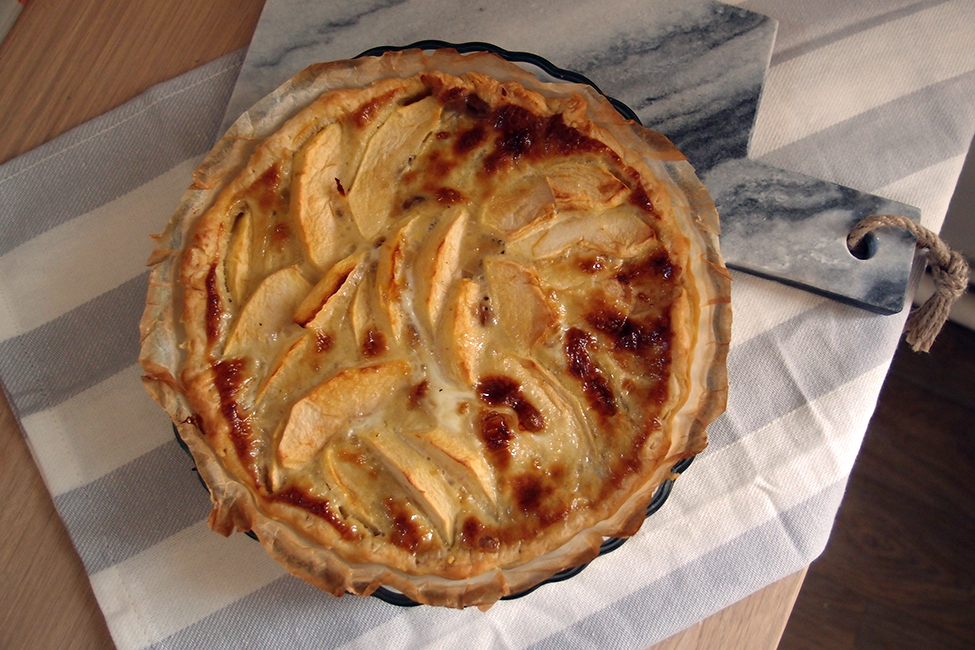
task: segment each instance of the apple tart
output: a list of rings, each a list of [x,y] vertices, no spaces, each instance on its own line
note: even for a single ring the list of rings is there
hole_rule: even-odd
[[[211,527],[220,534],[250,530],[286,569],[333,594],[369,594],[384,584],[423,604],[484,607],[595,557],[604,538],[636,534],[656,487],[671,476],[674,464],[706,447],[706,426],[725,409],[725,360],[730,330],[730,282],[717,246],[718,220],[711,200],[684,157],[664,137],[622,118],[605,98],[585,85],[546,82],[494,54],[410,50],[308,67],[242,116],[202,163],[166,230],[156,238],[146,310],[141,325],[144,384],[171,416],[212,494]]]

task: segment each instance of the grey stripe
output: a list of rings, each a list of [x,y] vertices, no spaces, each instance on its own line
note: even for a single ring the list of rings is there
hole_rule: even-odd
[[[0,342],[0,374],[20,418],[50,408],[117,373],[137,360],[140,346],[138,324],[145,306],[148,278],[148,271],[47,323],[22,335]]]
[[[708,428],[708,451],[712,452],[734,443],[805,404],[889,361],[895,351],[903,321],[901,316],[879,316],[836,303],[828,303],[825,307],[801,314],[732,349],[728,362],[730,392],[727,411]],[[815,350],[816,363],[802,363],[795,360],[810,359],[809,350]],[[834,318],[824,318],[823,310],[832,310]]]
[[[534,650],[573,648],[641,648],[664,639],[763,587],[808,565],[825,547],[829,531],[822,526],[821,521],[830,521],[842,498],[847,483],[844,479],[781,514],[777,518],[749,531],[620,600],[530,647]],[[701,598],[701,585],[708,585],[708,598]],[[598,558],[587,571],[598,570]]]
[[[148,276],[147,272],[28,333],[0,343],[0,373],[20,417],[50,408],[113,375],[136,361],[139,351],[138,324],[143,310]],[[805,337],[797,334],[820,317],[820,312],[805,314],[786,322],[733,350],[729,358],[729,370],[732,386],[768,386],[770,391],[754,404],[738,404],[746,391],[732,391],[729,411],[737,419],[732,423],[727,415],[712,426],[711,443],[718,446],[723,437],[733,441],[742,435],[730,432],[750,432],[822,393],[837,379],[843,384],[883,362],[894,350],[875,345],[875,341],[896,341],[900,320],[872,316],[851,307],[830,305],[851,317],[844,319],[835,319],[822,329],[824,361],[817,364],[790,365],[788,360],[805,357]],[[851,340],[871,341],[869,346],[850,345]],[[849,331],[842,323],[851,324]],[[763,358],[774,353],[776,358]]]
[[[142,456],[96,481],[57,497],[54,502],[90,575],[125,560],[194,524],[206,519],[210,508],[208,493],[195,474],[192,460],[174,440]],[[131,430],[124,435],[141,435],[135,422]]]
[[[758,161],[772,166],[795,170],[797,161],[801,161],[801,173],[831,181],[842,179],[866,191],[875,190],[927,167],[966,152],[975,130],[975,70],[932,85],[861,114],[761,156]]]
[[[182,162],[207,151],[212,145],[243,58],[242,49],[157,86],[120,107],[83,125],[28,153],[0,166],[0,255],[54,227],[106,203],[138,187]]]
[[[258,648],[313,648],[321,650],[337,647],[404,613],[402,609],[384,603],[376,599],[348,597],[337,599],[298,578],[285,576],[258,590],[227,607],[149,647],[163,650],[206,648],[210,650],[236,650],[243,647]],[[341,637],[335,633],[339,630],[344,633]]]
[[[847,38],[858,33],[913,14],[947,2],[949,0],[925,0],[868,18],[787,49],[773,53],[771,65],[775,66],[815,50]]]

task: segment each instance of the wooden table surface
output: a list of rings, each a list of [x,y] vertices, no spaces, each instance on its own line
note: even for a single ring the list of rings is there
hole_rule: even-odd
[[[265,0],[155,0],[31,0],[0,47],[0,162],[5,162],[121,104],[157,84],[249,44]],[[0,512],[0,608],[0,648],[110,648],[114,646],[80,560],[57,513],[7,400],[0,394],[0,490],[5,502]],[[801,571],[768,587],[659,644],[652,650],[689,650],[702,649],[771,650],[777,646],[806,571]]]

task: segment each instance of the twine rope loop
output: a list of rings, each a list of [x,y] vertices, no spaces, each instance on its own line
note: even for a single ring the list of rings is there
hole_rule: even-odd
[[[969,266],[963,255],[950,249],[936,233],[903,216],[893,215],[870,215],[855,225],[848,236],[847,243],[851,250],[857,249],[869,232],[884,227],[896,227],[910,232],[917,240],[916,248],[921,251],[931,271],[936,288],[935,293],[926,301],[910,313],[905,328],[906,340],[914,351],[928,352],[948,317],[951,305],[967,291],[969,279]]]

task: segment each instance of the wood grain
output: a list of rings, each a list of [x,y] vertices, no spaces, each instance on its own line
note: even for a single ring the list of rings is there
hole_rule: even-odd
[[[87,575],[60,519],[4,395],[0,392],[0,492],[5,498],[4,508],[0,509],[0,584],[5,585],[0,594],[0,648],[59,648],[75,650],[109,648],[113,646],[105,621],[93,595]]]
[[[249,44],[265,0],[170,0],[150,2],[139,0],[45,0],[28,3],[0,48],[0,124],[5,125],[0,143],[0,162],[4,162],[122,104],[152,86]]]
[[[28,4],[0,49],[0,124],[4,125],[0,146],[0,162],[9,160],[121,104],[158,83],[249,44],[265,0],[212,0],[203,3],[190,0],[34,0]],[[58,516],[6,399],[0,402],[0,491],[5,497],[5,507],[0,512],[0,579],[6,588],[0,591],[0,648],[35,649],[60,648],[109,648],[114,647],[83,567]],[[654,650],[729,648],[737,650],[771,650],[775,647],[804,576],[799,572],[655,646]]]
[[[806,569],[780,580],[664,641],[653,646],[650,650],[698,650],[713,649],[746,650],[775,649],[778,645],[803,582]]]
[[[929,354],[916,354],[903,344],[897,352],[851,478],[825,553],[812,565],[781,644],[782,650],[892,650],[922,648],[956,649],[975,648],[975,333],[949,322]]]

